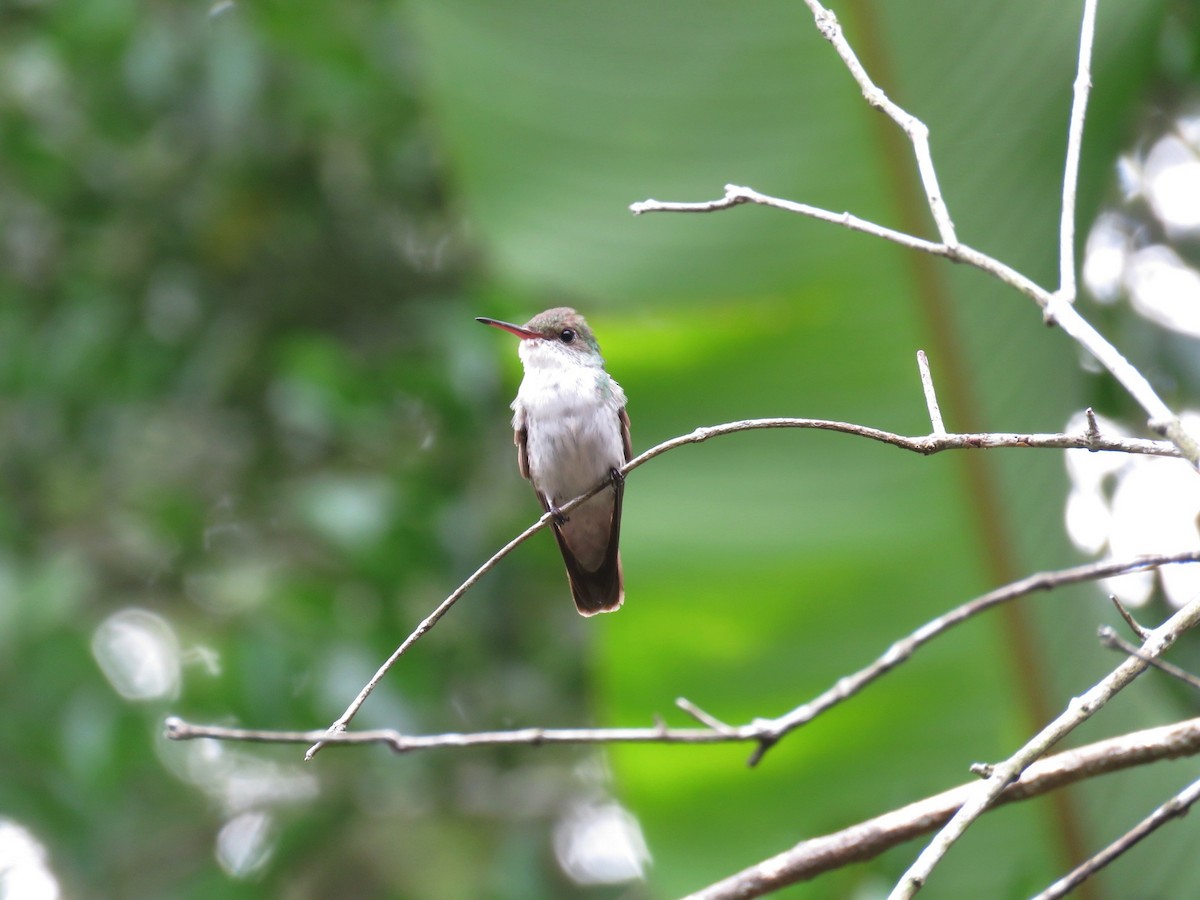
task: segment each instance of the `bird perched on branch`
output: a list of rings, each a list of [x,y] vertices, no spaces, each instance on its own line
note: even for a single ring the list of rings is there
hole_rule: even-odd
[[[541,312],[523,326],[481,317],[476,321],[511,332],[520,339],[518,350],[525,375],[512,406],[519,471],[531,483],[544,509],[554,514],[552,528],[564,560],[574,600],[580,615],[589,616],[618,609],[624,601],[623,575],[618,551],[624,483],[619,468],[632,457],[625,392],[606,371],[597,341],[583,317],[572,308],[560,307]],[[558,508],[607,479],[612,483],[564,516]]]

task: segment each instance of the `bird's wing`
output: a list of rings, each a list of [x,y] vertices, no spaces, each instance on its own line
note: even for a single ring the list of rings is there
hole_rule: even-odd
[[[623,407],[618,410],[618,417],[620,422],[625,462],[628,462],[633,457],[632,449],[629,417],[626,408]]]
[[[525,425],[524,412],[518,412],[514,417],[514,442],[518,451],[518,466],[521,476],[527,480],[530,479],[527,450],[527,429]]]

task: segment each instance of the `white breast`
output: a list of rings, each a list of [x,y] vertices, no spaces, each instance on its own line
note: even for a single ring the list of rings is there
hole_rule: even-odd
[[[626,403],[624,391],[600,366],[580,362],[578,354],[553,343],[535,340],[522,342],[520,349],[525,375],[514,403],[514,427],[524,426],[527,432],[527,455],[532,483],[556,505],[578,495],[608,474],[609,470],[624,463],[624,449],[618,412]]]

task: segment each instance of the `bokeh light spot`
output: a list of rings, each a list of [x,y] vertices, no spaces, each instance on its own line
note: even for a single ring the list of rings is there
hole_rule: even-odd
[[[92,640],[92,652],[102,671],[117,692],[125,699],[143,701],[174,697],[180,678],[180,650],[174,631],[162,617],[142,609],[128,608],[111,615],[96,628]]]
[[[555,826],[554,845],[557,859],[564,872],[578,884],[615,884],[644,878],[645,867],[651,858],[639,824],[634,816],[615,802],[581,804],[569,811]]]
[[[57,900],[61,895],[57,880],[50,868],[48,854],[44,846],[24,827],[11,820],[0,818],[0,900]]]

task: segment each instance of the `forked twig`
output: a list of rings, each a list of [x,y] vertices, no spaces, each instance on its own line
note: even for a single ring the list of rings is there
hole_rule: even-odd
[[[1098,636],[1103,646],[1142,660],[1151,666],[1180,681],[1196,690],[1200,690],[1200,678],[1180,667],[1161,659],[1145,655],[1139,648],[1120,638],[1110,626],[1100,626]]]
[[[1144,641],[1147,635],[1149,630],[1140,625],[1122,602],[1114,595],[1110,594],[1109,598],[1127,625],[1139,640]]]
[[[839,213],[764,194],[749,187],[726,185],[723,199],[695,202],[667,202],[650,199],[630,204],[632,213],[665,212],[708,213],[747,203],[765,205],[847,227],[913,249],[972,265],[1018,290],[1037,304],[1047,322],[1056,324],[1100,363],[1145,411],[1149,428],[1174,443],[1194,467],[1200,468],[1200,446],[1142,373],[1074,309],[1074,272],[1060,279],[1060,289],[1050,292],[1010,266],[957,240],[947,207],[939,189],[928,143],[928,128],[921,121],[889,100],[870,78],[845,39],[833,13],[816,0],[805,0],[823,37],[830,41],[861,89],[868,103],[884,112],[904,130],[912,143],[927,201],[941,238],[937,243],[879,225],[844,212]],[[1075,189],[1088,91],[1091,51],[1095,20],[1095,0],[1086,0],[1081,35],[1079,64],[1073,101],[1060,230],[1060,269],[1073,261]]]
[[[1200,597],[1178,611],[1162,625],[1150,632],[1137,657],[1130,657],[1084,694],[1071,700],[1066,710],[1005,761],[993,766],[991,775],[973,790],[960,809],[940,831],[910,867],[889,896],[893,900],[912,897],[925,883],[936,865],[973,822],[994,803],[1007,786],[1015,782],[1028,767],[1064,737],[1088,719],[1147,668],[1146,657],[1158,657],[1184,633],[1200,622]]]
[[[834,13],[815,0],[805,0],[814,17],[815,24],[819,32],[833,47],[861,89],[867,103],[887,115],[906,133],[912,145],[920,178],[930,211],[943,244],[951,248],[958,244],[953,223],[941,193],[929,144],[929,130],[925,123],[890,100],[882,89],[875,84],[845,37]]]

